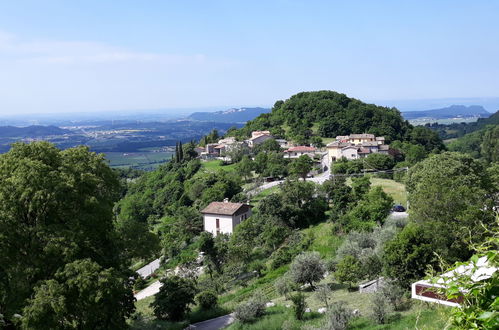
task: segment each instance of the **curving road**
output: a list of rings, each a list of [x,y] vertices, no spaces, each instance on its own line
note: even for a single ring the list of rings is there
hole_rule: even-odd
[[[162,284],[159,280],[155,282],[154,282],[149,286],[142,290],[136,294],[135,293],[135,297],[137,301],[148,297],[154,295],[159,292],[160,289],[162,285]]]
[[[234,318],[233,314],[230,314],[222,316],[216,318],[197,323],[189,325],[186,329],[199,330],[216,330],[221,329],[229,325],[233,322],[234,322]]]

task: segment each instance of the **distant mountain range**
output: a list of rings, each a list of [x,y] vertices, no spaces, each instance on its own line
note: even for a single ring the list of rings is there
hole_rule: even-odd
[[[409,120],[420,119],[424,118],[439,119],[462,118],[468,118],[472,117],[485,118],[489,117],[492,114],[487,111],[481,106],[477,105],[466,106],[462,105],[453,105],[448,107],[437,109],[426,110],[420,111],[412,111],[402,112],[404,119]]]
[[[4,126],[0,127],[0,137],[16,137],[25,138],[46,136],[55,135],[62,135],[66,134],[71,133],[71,131],[54,126],[48,126],[32,125],[34,126],[22,127],[8,126]]]
[[[225,123],[244,123],[257,117],[261,114],[270,112],[270,109],[266,108],[254,107],[256,108],[233,108],[226,110],[214,112],[196,112],[190,115],[187,119],[191,120],[200,121],[205,121]]]

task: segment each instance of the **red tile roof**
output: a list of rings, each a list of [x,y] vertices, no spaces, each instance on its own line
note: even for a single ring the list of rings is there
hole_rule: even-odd
[[[297,147],[292,147],[286,150],[286,152],[312,152],[316,151],[316,148],[307,146],[295,146]]]
[[[201,211],[201,213],[206,214],[212,214],[229,215],[233,215],[243,207],[252,207],[250,206],[242,203],[220,202],[212,202],[205,208]]]

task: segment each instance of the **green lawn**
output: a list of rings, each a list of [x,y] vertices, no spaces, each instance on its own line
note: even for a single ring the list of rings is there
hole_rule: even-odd
[[[400,204],[405,207],[407,203],[407,192],[404,184],[398,182],[390,179],[384,179],[371,177],[371,186],[381,186],[385,192],[393,198],[395,204]],[[351,185],[351,178],[347,178],[347,185]]]
[[[228,172],[236,171],[235,170],[236,164],[224,165],[222,160],[211,160],[210,161],[206,161],[202,162],[202,168],[206,170],[211,172],[215,172],[221,170]]]
[[[279,191],[280,187],[279,186],[275,186],[268,189],[264,190],[257,194],[252,197],[251,201],[251,205],[257,207],[262,199],[269,195],[278,191]]]
[[[325,222],[315,226],[311,227],[302,231],[307,235],[312,235],[314,239],[308,250],[320,252],[322,258],[331,259],[335,257],[337,248],[340,246],[343,241],[343,237],[333,234],[332,227],[333,229],[333,224],[329,222]]]
[[[393,180],[376,178],[371,178],[371,182],[372,186],[381,186],[385,192],[393,198],[395,204],[400,204],[405,207],[407,203],[407,192],[404,184],[397,182]]]

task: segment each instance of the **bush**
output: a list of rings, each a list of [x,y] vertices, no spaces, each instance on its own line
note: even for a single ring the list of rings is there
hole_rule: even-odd
[[[377,293],[373,295],[372,300],[372,312],[371,316],[374,321],[378,324],[385,324],[389,311],[389,305],[387,300],[385,296],[381,293]]]
[[[198,304],[201,308],[206,310],[214,308],[218,303],[218,299],[216,295],[213,292],[209,291],[204,291],[202,292],[196,296],[196,300]]]
[[[332,304],[330,311],[326,314],[326,323],[324,329],[344,330],[348,328],[348,324],[352,317],[352,311],[348,308],[344,302],[337,302]]]
[[[305,296],[301,293],[299,293],[292,296],[291,299],[293,303],[293,309],[295,317],[298,321],[303,319],[306,307]]]
[[[315,294],[315,298],[320,302],[325,304],[328,309],[329,307],[329,300],[332,292],[330,287],[326,284],[322,285],[319,285],[316,289]]]
[[[265,302],[260,298],[252,298],[236,307],[235,312],[235,318],[243,323],[248,323],[264,315],[265,309]]]
[[[385,298],[393,308],[396,311],[400,311],[404,310],[407,304],[404,298],[404,295],[407,291],[394,283],[386,283],[382,288],[380,292]]]
[[[338,263],[336,272],[335,273],[335,278],[342,283],[347,283],[349,286],[349,288],[353,288],[362,278],[362,266],[359,259],[349,255],[347,255]]]
[[[286,299],[288,298],[288,294],[293,290],[293,284],[289,277],[285,275],[276,280],[274,284],[274,288],[275,288],[277,293],[281,295],[284,295]]]

